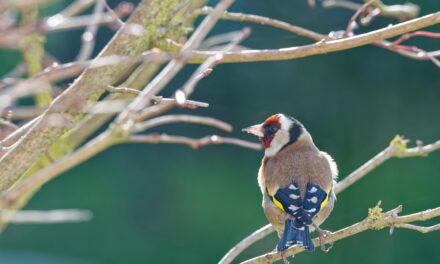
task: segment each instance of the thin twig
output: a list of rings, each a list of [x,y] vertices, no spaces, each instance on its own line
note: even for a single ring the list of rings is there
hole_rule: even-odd
[[[39,211],[33,211],[29,210],[23,211],[0,211],[0,221],[12,223],[17,224],[49,224],[60,223],[77,222],[88,221],[92,218],[92,214],[89,210],[66,209],[61,210]]]
[[[408,157],[425,156],[432,152],[436,151],[440,149],[440,140],[434,143],[420,147],[406,148],[408,141],[397,135],[391,142],[389,146],[346,177],[335,186],[334,190],[337,194],[341,192],[362,178],[371,171],[380,165],[387,160],[393,157],[404,158]]]
[[[81,37],[82,39],[82,44],[79,52],[77,56],[76,61],[84,61],[88,59],[92,56],[93,50],[95,46],[95,42],[96,40],[95,36],[98,30],[98,25],[96,22],[96,17],[94,16],[92,19],[84,32]],[[94,15],[101,15],[103,12],[105,8],[105,0],[97,0],[94,8],[93,13]]]
[[[418,37],[435,38],[440,38],[440,33],[427,31],[415,31],[417,32],[413,32],[405,34],[401,36],[396,40],[391,43],[394,45],[398,45],[414,37]]]
[[[201,107],[205,108],[208,107],[209,107],[209,103],[199,101],[189,100],[184,100],[186,101],[182,104],[177,104],[177,99],[173,98],[164,98],[161,96],[153,96],[152,99],[156,105],[164,103],[173,103],[181,107],[189,109],[195,109]],[[143,119],[140,114],[139,118],[142,119]]]
[[[265,26],[269,26],[281,29],[292,33],[301,36],[318,41],[326,37],[326,36],[309,30],[298,26],[293,25],[283,21],[275,19],[257,15],[251,14],[238,13],[228,12],[224,12],[221,18],[224,20],[228,20],[242,22],[246,22],[257,23]],[[194,14],[200,15],[204,15],[208,14],[213,11],[211,7],[204,7],[204,8],[196,10]]]
[[[199,66],[193,74],[183,86],[183,87],[176,92],[176,98],[179,105],[185,104],[186,100],[193,92],[194,88],[199,81],[204,78],[212,72],[212,68],[220,61],[221,61],[225,52],[232,50],[241,42],[250,35],[250,28],[244,28],[241,32],[241,34],[237,34],[224,48],[215,55],[210,57],[204,62]],[[179,97],[180,90],[182,95]]]
[[[373,7],[380,9],[380,15],[382,16],[396,18],[402,20],[410,19],[414,18],[418,16],[420,10],[419,6],[411,3],[400,4],[396,5],[385,5],[382,1],[378,0]],[[359,4],[354,2],[343,0],[323,0],[322,6],[328,8],[332,8],[336,7],[348,9],[356,11],[361,8],[362,4]]]
[[[228,137],[223,137],[216,135],[208,136],[198,139],[191,138],[182,136],[169,135],[165,134],[150,134],[148,135],[133,135],[129,137],[127,142],[134,143],[142,143],[157,144],[161,143],[168,144],[180,144],[187,145],[194,149],[195,149],[209,145],[222,144],[228,144],[256,150],[260,150],[262,145],[256,143],[247,141],[240,139]]]
[[[427,233],[440,230],[440,224],[435,225],[428,227],[419,226],[411,224],[397,224],[399,225],[395,225],[395,226],[400,228],[412,230],[417,231],[421,233]]]
[[[354,29],[356,29],[357,25],[357,21],[356,23],[357,18],[371,6],[374,2],[379,1],[377,0],[372,0],[368,1],[359,8],[350,19],[347,25],[345,32],[345,36],[351,36],[355,35],[353,33]]]
[[[96,0],[76,0],[73,2],[65,8],[60,12],[58,14],[64,17],[71,17],[76,15],[79,14],[92,5],[95,1]]]
[[[187,123],[200,124],[214,127],[228,132],[232,131],[232,126],[229,124],[217,119],[209,117],[198,116],[192,115],[185,115],[166,115],[158,117],[136,124],[133,129],[133,133],[139,133],[146,130],[159,126],[167,124],[176,123]]]
[[[187,99],[192,93],[195,87],[199,81],[207,76],[212,72],[212,68],[223,58],[223,53],[229,50],[231,50],[240,42],[250,34],[249,29],[245,28],[239,34],[235,35],[231,42],[227,45],[218,53],[213,56],[209,57],[205,62],[200,65],[186,83],[179,89],[175,93],[175,102],[168,102],[165,104],[158,105],[151,107],[149,107],[139,112],[139,113],[135,119],[138,120],[144,120],[170,109],[175,105],[182,107],[191,106],[191,102]]]
[[[151,100],[152,99],[157,106],[157,104],[166,103],[174,103],[184,108],[191,109],[195,109],[201,107],[205,108],[210,106],[209,105],[209,104],[205,102],[196,101],[192,100],[187,100],[182,104],[177,104],[177,99],[173,98],[165,98],[161,96],[152,96]],[[126,94],[139,95],[140,91],[139,90],[127,87],[114,87],[110,85],[109,85],[107,89],[109,93],[121,93]],[[212,71],[210,70],[205,72],[203,72],[200,76],[196,77],[200,79],[206,77],[208,73],[206,73]],[[141,114],[135,119],[140,120],[145,120]],[[112,109],[112,112],[117,113],[115,112],[119,112],[123,109]]]

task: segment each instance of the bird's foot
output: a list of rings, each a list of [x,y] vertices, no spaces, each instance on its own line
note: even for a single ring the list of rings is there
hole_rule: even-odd
[[[320,247],[323,252],[328,253],[333,246],[334,243],[332,242],[328,244],[330,246],[326,247],[325,239],[332,233],[330,231],[321,229],[320,227],[314,224],[315,229],[319,234]]]

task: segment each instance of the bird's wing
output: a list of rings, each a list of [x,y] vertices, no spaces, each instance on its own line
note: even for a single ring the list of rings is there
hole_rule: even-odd
[[[276,191],[275,195],[271,196],[274,203],[281,209],[292,216],[301,223],[308,225],[312,224],[312,219],[328,201],[328,194],[322,189],[317,185],[310,183],[307,184],[306,188],[306,192],[302,200],[299,186],[294,182],[285,188],[280,188]]]

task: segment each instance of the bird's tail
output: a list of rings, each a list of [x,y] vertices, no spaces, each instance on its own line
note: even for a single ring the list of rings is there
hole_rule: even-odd
[[[293,219],[287,219],[285,222],[285,226],[283,235],[280,241],[277,246],[277,250],[281,252],[290,247],[294,245],[299,245],[306,249],[310,251],[314,251],[314,245],[312,241],[310,236],[309,227]]]

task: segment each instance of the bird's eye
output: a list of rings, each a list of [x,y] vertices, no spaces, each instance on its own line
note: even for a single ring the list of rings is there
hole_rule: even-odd
[[[278,131],[278,127],[277,127],[274,125],[269,125],[264,128],[265,132],[265,134],[273,134],[277,132]]]

